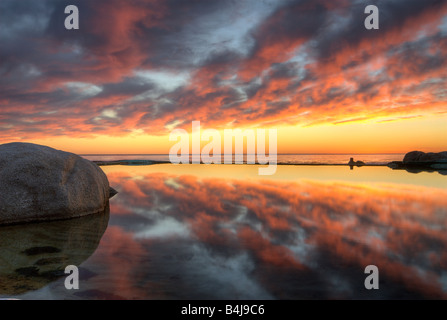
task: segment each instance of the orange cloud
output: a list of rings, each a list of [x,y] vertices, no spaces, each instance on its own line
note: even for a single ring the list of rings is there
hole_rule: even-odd
[[[64,18],[60,5],[45,0],[43,6],[53,9],[46,26],[32,28],[20,22],[22,18],[39,21],[48,13],[41,7],[27,0],[27,5],[20,9],[7,0],[5,4],[5,23],[17,23],[15,28],[6,28],[1,52],[0,111],[0,138],[2,142],[63,137],[77,138],[112,137],[128,137],[134,134],[157,136],[165,136],[174,125],[185,128],[194,120],[201,120],[204,126],[216,128],[235,126],[241,127],[326,126],[396,119],[400,122],[421,117],[434,115],[445,109],[446,56],[447,48],[445,25],[447,6],[444,2],[399,1],[381,4],[380,30],[368,31],[363,26],[365,16],[363,4],[346,1],[293,1],[266,6],[248,1],[235,6],[225,2],[198,1],[172,4],[157,0],[111,1],[101,6],[85,0],[79,1],[82,28],[75,33],[57,27]],[[240,10],[254,13],[249,20]],[[224,31],[218,21],[228,21]]]

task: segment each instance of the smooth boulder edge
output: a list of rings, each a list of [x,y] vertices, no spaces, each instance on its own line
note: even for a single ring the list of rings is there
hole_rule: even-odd
[[[106,175],[96,164],[77,155],[48,147],[29,143],[8,143],[0,146],[0,225],[68,219],[106,211],[110,194],[110,186]]]

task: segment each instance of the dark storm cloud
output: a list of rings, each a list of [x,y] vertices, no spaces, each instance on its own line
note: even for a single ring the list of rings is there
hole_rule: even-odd
[[[330,58],[339,51],[343,50],[348,46],[356,46],[361,42],[366,40],[371,41],[380,41],[386,32],[395,31],[401,31],[405,24],[429,11],[440,9],[445,3],[439,0],[428,0],[424,1],[414,0],[398,1],[376,0],[360,2],[351,6],[342,6],[333,13],[345,18],[346,21],[338,21],[340,27],[333,28],[327,25],[321,30],[313,48],[321,59]],[[376,5],[379,9],[380,32],[372,32],[364,27],[365,17],[368,15],[364,13],[365,5]],[[333,21],[337,24],[337,20]]]
[[[155,89],[156,85],[152,83],[143,82],[140,80],[133,78],[125,78],[122,82],[118,83],[108,83],[102,86],[102,91],[96,97],[100,98],[104,98],[116,95],[117,96],[121,96],[132,97]]]
[[[195,49],[196,43],[188,40],[185,36],[186,29],[202,17],[224,10],[228,11],[230,6],[235,6],[235,2],[226,0],[220,1],[199,0],[195,1],[170,0],[166,1],[154,1],[134,0],[130,1],[118,0],[112,0],[102,3],[86,0],[78,0],[74,2],[70,0],[63,0],[57,2],[49,23],[47,31],[50,36],[60,42],[68,42],[80,45],[94,55],[101,56],[105,52],[111,54],[119,60],[124,60],[126,56],[132,52],[132,47],[147,53],[142,61],[142,66],[161,66],[174,68],[189,67],[192,57],[201,53]],[[65,20],[64,7],[70,4],[76,4],[81,12],[80,23],[83,27],[79,32],[74,33],[61,27]],[[118,37],[129,36],[128,46],[116,41]],[[196,33],[203,33],[204,30],[195,29]],[[110,53],[108,49],[115,50]]]

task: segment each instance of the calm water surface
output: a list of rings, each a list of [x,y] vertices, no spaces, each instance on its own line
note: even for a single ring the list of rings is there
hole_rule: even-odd
[[[277,164],[347,164],[352,156],[356,160],[360,160],[368,164],[386,164],[393,161],[402,161],[404,157],[404,154],[277,154]],[[170,162],[169,155],[163,154],[156,155],[152,154],[128,155],[124,154],[116,155],[105,155],[84,155],[83,157],[92,161],[105,161],[128,160],[149,160]],[[190,155],[190,162],[193,160],[199,161],[201,156],[195,155]],[[246,163],[246,156],[244,156],[244,163]],[[224,163],[223,154],[221,163]],[[234,161],[234,155],[233,157],[233,163]]]
[[[194,165],[175,166],[169,164],[139,167],[116,166],[104,167],[111,184],[120,193],[110,200],[110,214],[30,227],[16,227],[0,228],[0,297],[59,299],[332,299],[360,299],[447,298],[447,177],[434,173],[413,174],[384,167],[365,167],[352,170],[346,167],[279,166],[276,176],[258,177],[256,166]],[[80,291],[65,290],[61,269],[68,264],[78,265],[80,272]],[[372,263],[380,269],[380,290],[371,291],[364,289],[364,268]]]

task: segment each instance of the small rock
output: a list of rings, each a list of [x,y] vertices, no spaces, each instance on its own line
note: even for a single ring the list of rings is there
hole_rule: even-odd
[[[362,161],[354,161],[354,158],[351,157],[349,162],[348,163],[349,166],[363,166],[366,164]]]
[[[109,197],[110,198],[111,198],[115,196],[117,193],[118,195],[118,191],[111,187],[110,186]]]

